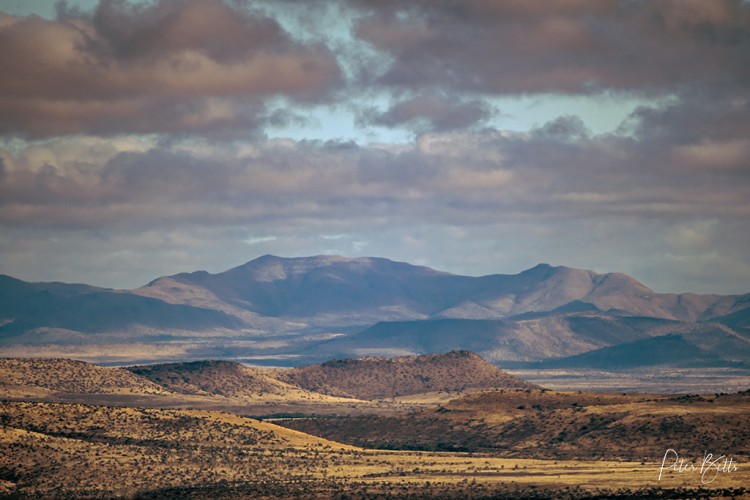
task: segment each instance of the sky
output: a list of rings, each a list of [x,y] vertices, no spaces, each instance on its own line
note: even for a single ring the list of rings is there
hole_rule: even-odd
[[[158,277],[197,269],[218,273],[265,254],[293,257],[324,254],[383,257],[465,275],[514,274],[540,263],[629,274],[657,292],[750,293],[750,3],[740,0],[461,0],[271,0],[82,0],[78,1],[0,0],[0,272],[28,281],[66,281],[129,290]]]

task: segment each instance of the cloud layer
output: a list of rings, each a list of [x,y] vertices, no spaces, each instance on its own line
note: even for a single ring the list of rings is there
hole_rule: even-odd
[[[113,0],[104,0],[90,17],[63,12],[55,22],[33,17],[26,18],[0,17],[0,59],[6,76],[0,79],[0,133],[17,134],[31,138],[75,134],[109,135],[119,133],[193,133],[216,135],[258,131],[264,121],[264,99],[280,95],[305,103],[314,102],[333,91],[340,81],[340,70],[333,54],[322,45],[304,45],[294,41],[275,20],[254,12],[232,7],[218,0],[163,0],[151,6],[135,5]]]
[[[539,261],[631,273],[659,291],[747,292],[750,274],[750,73],[750,5],[740,1],[657,1],[556,0],[539,4],[523,1],[347,1],[319,10],[299,1],[160,0],[149,3],[103,0],[90,12],[62,3],[55,19],[0,14],[0,120],[0,203],[0,272],[31,279],[61,279],[117,286],[137,286],[160,274],[203,268],[219,271],[266,252],[300,256],[327,252],[391,257],[464,273],[516,272]],[[498,102],[520,96],[564,97],[641,103],[615,131],[597,134],[569,107],[533,127],[517,130]],[[291,140],[268,132],[314,119],[314,109],[348,114],[354,130],[330,132],[331,140]],[[397,131],[410,140],[370,145],[361,139],[375,129]]]
[[[432,87],[495,93],[541,93],[548,92],[583,93],[612,90],[640,92],[672,92],[684,86],[739,87],[747,85],[750,71],[747,65],[749,42],[747,35],[749,6],[739,1],[721,0],[707,2],[699,0],[626,1],[612,0],[557,0],[541,3],[516,0],[502,2],[433,0],[412,2],[360,2],[373,13],[362,19],[356,27],[357,35],[392,55],[394,63],[375,80],[384,85],[410,89]]]

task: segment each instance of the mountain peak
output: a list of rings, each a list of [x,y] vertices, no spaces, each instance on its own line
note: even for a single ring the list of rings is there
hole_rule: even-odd
[[[221,275],[240,273],[248,273],[255,279],[262,282],[269,282],[283,280],[291,277],[308,273],[316,269],[325,267],[340,263],[347,263],[356,262],[365,263],[366,258],[354,259],[336,255],[320,255],[308,257],[281,257],[267,254],[223,273]]]
[[[555,267],[547,263],[538,263],[538,264],[528,270],[529,271],[546,271],[554,269]]]
[[[555,267],[549,264],[545,263],[540,263],[520,273],[519,272],[519,276],[527,277],[528,278],[537,280],[546,278],[552,275],[557,270],[561,268]]]

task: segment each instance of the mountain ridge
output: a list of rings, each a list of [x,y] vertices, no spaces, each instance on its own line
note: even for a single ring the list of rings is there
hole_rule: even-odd
[[[199,271],[158,278],[132,292],[147,296],[157,296],[163,283],[169,285],[171,279],[187,287],[217,296],[233,305],[260,315],[275,316],[309,317],[311,309],[319,313],[332,310],[332,304],[321,298],[310,309],[300,306],[300,299],[311,300],[303,294],[290,292],[290,286],[279,286],[286,282],[295,287],[308,286],[341,300],[348,296],[358,298],[358,290],[367,289],[381,293],[366,297],[374,304],[396,309],[395,303],[384,303],[383,292],[409,292],[410,300],[401,300],[412,309],[403,309],[399,319],[418,319],[426,317],[462,317],[468,319],[483,319],[466,311],[472,307],[496,318],[536,311],[547,311],[577,300],[591,304],[603,311],[611,309],[622,310],[629,313],[692,321],[710,310],[728,309],[733,295],[722,296],[687,293],[657,293],[624,273],[597,273],[593,271],[546,264],[539,264],[517,274],[493,274],[475,277],[458,275],[382,258],[364,257],[319,256],[286,258],[265,255],[241,265],[216,274]],[[418,290],[433,302],[415,300],[414,295]],[[434,290],[441,286],[452,290],[436,294]],[[413,283],[420,278],[426,282]]]
[[[689,333],[700,327],[708,337],[701,341],[694,335],[686,338],[700,348],[725,360],[729,350],[718,345],[725,341],[744,358],[750,350],[750,295],[702,295],[690,293],[659,294],[628,275],[540,264],[516,274],[464,276],[378,257],[347,257],[326,255],[288,258],[266,255],[219,273],[200,271],[162,276],[135,290],[111,290],[81,284],[31,283],[0,275],[0,356],[27,356],[42,352],[46,355],[91,360],[104,359],[102,353],[128,351],[135,345],[143,345],[143,355],[130,354],[119,357],[123,362],[182,361],[211,358],[271,360],[299,365],[328,358],[367,355],[416,355],[460,349],[474,350],[492,362],[541,360],[572,355],[670,333]]]

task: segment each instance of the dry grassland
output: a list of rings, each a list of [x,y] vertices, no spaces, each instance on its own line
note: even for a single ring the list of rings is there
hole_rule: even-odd
[[[0,490],[5,496],[59,498],[82,497],[152,497],[283,498],[298,495],[304,498],[335,497],[348,493],[356,497],[392,496],[475,498],[498,497],[579,498],[606,493],[622,495],[651,495],[660,486],[685,494],[742,495],[742,488],[750,483],[750,469],[744,463],[731,473],[720,474],[714,482],[702,489],[699,474],[673,472],[658,481],[659,463],[647,462],[515,459],[472,454],[365,450],[328,441],[271,424],[220,412],[127,408],[66,404],[3,402],[0,406]]]

